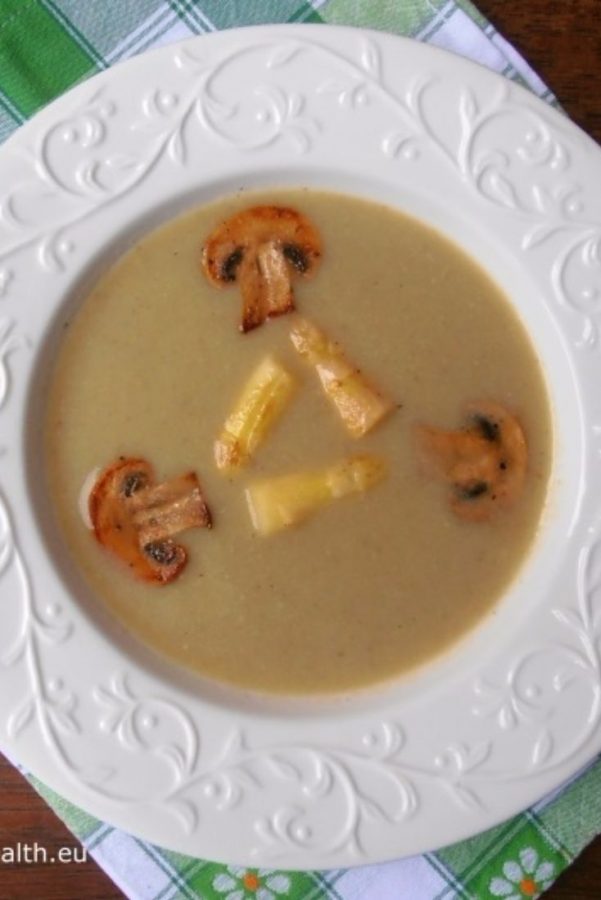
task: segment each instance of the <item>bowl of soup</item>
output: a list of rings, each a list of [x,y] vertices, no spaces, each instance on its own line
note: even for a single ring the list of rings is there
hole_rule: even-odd
[[[49,485],[68,541],[98,594],[131,632],[181,665],[245,688],[301,694],[350,690],[392,678],[445,650],[489,612],[514,577],[535,540],[545,503],[552,456],[551,414],[542,371],[529,337],[500,290],[472,261],[436,232],[388,207],[348,195],[296,189],[226,198],[184,215],[141,240],[98,283],[68,328],[51,386],[46,431]],[[188,535],[189,564],[171,584],[141,578],[96,538],[82,518],[80,496],[89,475],[120,459],[147,458],[162,479],[195,469],[212,516],[212,529],[192,528]],[[291,209],[313,223],[321,237],[319,271],[293,287],[295,308],[246,333],[239,331],[242,301],[234,281],[227,292],[210,283],[201,267],[202,249],[214,229],[246,210]],[[297,473],[299,493],[305,477],[360,454],[376,458],[386,469],[377,485],[283,524],[274,534],[257,531],[247,508],[247,491],[258,482]],[[386,415],[362,434],[350,432],[311,367],[299,355],[291,339],[305,315],[320,326],[392,404]],[[245,463],[219,468],[214,446],[244,384],[267,357],[276,360],[294,383],[285,408]],[[461,439],[493,403],[520,422],[527,456],[525,480],[505,509],[502,482],[521,461],[513,460],[499,421],[491,417],[492,438],[461,449]],[[418,430],[427,426],[457,434],[448,450],[448,465],[475,469],[456,479],[425,472]],[[500,472],[484,493],[476,493],[491,463]],[[478,508],[498,491],[497,507],[478,517]]]
[[[318,869],[380,860],[433,848],[493,825],[551,789],[598,750],[597,565],[596,250],[600,209],[598,147],[537,100],[469,62],[390,36],[349,29],[294,27],[225,32],[147,55],[77,88],[36,117],[1,151],[0,172],[9,188],[0,225],[0,281],[6,296],[0,321],[1,411],[7,434],[0,508],[2,616],[2,744],[56,790],[100,817],[179,852],[252,864]]]

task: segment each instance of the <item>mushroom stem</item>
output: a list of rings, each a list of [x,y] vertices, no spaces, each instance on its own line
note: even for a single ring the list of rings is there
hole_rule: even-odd
[[[133,494],[131,502],[132,522],[138,532],[140,545],[144,546],[149,543],[160,541],[177,535],[190,528],[199,527],[212,528],[212,521],[210,511],[204,500],[196,474],[191,472],[169,481],[143,489]]]
[[[255,255],[248,254],[241,264],[239,276],[243,305],[240,330],[245,333],[259,326],[267,319],[285,314],[294,308],[293,295],[288,267],[280,247],[273,242],[259,246]]]

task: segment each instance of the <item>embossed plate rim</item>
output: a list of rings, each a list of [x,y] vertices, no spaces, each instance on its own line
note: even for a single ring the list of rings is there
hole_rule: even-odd
[[[226,861],[294,868],[336,867],[387,859],[444,845],[493,825],[553,789],[601,749],[601,558],[598,460],[601,449],[601,401],[596,401],[600,317],[595,303],[601,260],[601,151],[576,127],[518,86],[456,56],[391,35],[329,26],[264,26],[206,36],[146,54],[93,78],[43,110],[0,150],[0,257],[0,419],[3,448],[0,498],[0,744],[44,782],[99,817],[174,850]],[[31,487],[31,453],[21,443],[37,432],[31,420],[43,352],[69,293],[119,232],[191,195],[208,196],[219,187],[291,181],[295,178],[388,200],[454,235],[506,287],[535,338],[546,369],[556,417],[557,461],[546,525],[531,562],[492,618],[443,659],[396,686],[317,705],[272,703],[216,693],[199,683],[197,693],[161,667],[135,660],[68,595],[43,535],[43,510]]]

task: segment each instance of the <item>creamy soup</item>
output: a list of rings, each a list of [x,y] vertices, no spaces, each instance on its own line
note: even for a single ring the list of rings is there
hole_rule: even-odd
[[[392,209],[356,198],[300,189],[240,194],[189,212],[145,237],[100,279],[67,329],[50,388],[46,431],[49,485],[65,540],[98,598],[132,634],[177,663],[210,677],[247,688],[292,694],[351,690],[399,675],[445,651],[493,609],[533,546],[545,499],[553,449],[549,405],[540,365],[526,332],[503,294],[479,267],[443,236]],[[349,434],[308,362],[299,356],[289,337],[296,314],[282,315],[244,334],[239,331],[241,302],[238,285],[220,291],[201,272],[201,252],[207,236],[227,218],[258,203],[290,207],[306,215],[321,236],[323,255],[313,278],[293,282],[297,314],[320,326],[395,407],[362,438]],[[81,513],[81,491],[90,473],[108,466],[120,456],[144,458],[154,467],[159,482],[193,470],[198,476],[213,519],[213,529],[195,528],[176,537],[188,552],[188,565],[171,584],[144,583],[96,539]],[[456,514],[451,501],[454,487],[422,463],[415,435],[419,426],[453,430],[465,425],[465,410],[483,400],[500,404],[517,416],[527,440],[528,466],[517,500],[489,518],[471,521]],[[244,494],[250,483],[291,473],[315,472],[356,454],[373,455],[384,463],[384,477],[367,491],[329,503],[299,523],[270,534],[256,533]],[[216,468],[213,445],[249,376],[268,353],[278,360],[295,382],[290,400],[246,466],[225,473]]]

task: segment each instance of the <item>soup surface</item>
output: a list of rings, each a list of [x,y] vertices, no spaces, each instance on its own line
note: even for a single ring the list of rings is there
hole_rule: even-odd
[[[299,189],[237,195],[192,211],[143,238],[98,282],[67,329],[51,384],[46,429],[49,485],[67,543],[97,595],[133,634],[176,662],[204,674],[242,687],[279,692],[304,693],[348,690],[392,677],[442,652],[492,610],[532,546],[544,504],[552,453],[550,409],[540,366],[528,336],[504,296],[483,271],[441,235],[389,208],[353,197]],[[322,236],[323,259],[314,279],[294,284],[297,311],[324,329],[398,408],[359,441],[347,433],[310,367],[297,355],[289,337],[294,316],[283,315],[244,335],[238,330],[241,301],[237,285],[224,291],[210,285],[200,270],[201,249],[208,234],[227,217],[257,203],[285,204],[307,215]],[[194,469],[215,519],[213,530],[193,529],[176,538],[189,550],[189,564],[177,580],[165,586],[136,581],[124,565],[97,542],[81,516],[79,497],[89,472],[107,466],[121,455],[149,460],[161,481]],[[528,444],[528,470],[519,501],[486,522],[462,521],[450,509],[448,485],[424,472],[417,459],[414,432],[419,423],[456,430],[463,423],[466,406],[483,398],[503,404],[520,419]],[[356,453],[373,453],[386,462],[387,476],[370,491],[334,502],[295,527],[264,537],[253,530],[244,490],[255,479],[314,470]],[[247,467],[228,477],[216,469],[212,446],[250,373],[269,352],[293,374],[297,386],[292,400]]]

